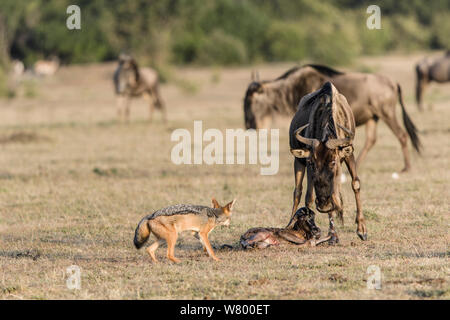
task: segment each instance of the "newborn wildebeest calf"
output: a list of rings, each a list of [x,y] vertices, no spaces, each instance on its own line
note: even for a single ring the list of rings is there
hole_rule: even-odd
[[[315,215],[313,211],[306,207],[301,207],[295,214],[286,228],[265,228],[261,227],[249,229],[245,234],[241,236],[240,243],[244,249],[253,248],[258,248],[262,249],[271,246],[276,246],[283,242],[299,245],[309,245],[314,246],[331,239],[331,235],[321,239],[321,230],[316,225],[314,219]]]

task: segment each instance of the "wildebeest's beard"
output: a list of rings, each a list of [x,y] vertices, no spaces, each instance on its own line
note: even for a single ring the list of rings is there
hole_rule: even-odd
[[[114,78],[115,82],[116,93],[119,94],[124,93],[127,88],[128,84],[129,70],[124,69],[123,66],[119,66],[116,72],[115,79]]]
[[[137,65],[135,61],[131,58],[119,58],[119,64],[114,74],[114,79],[115,89],[117,94],[121,94],[134,85],[139,81],[139,73]]]
[[[312,174],[312,179],[316,196],[316,207],[319,212],[328,212],[335,209],[335,204],[333,200],[334,186],[334,182],[336,178],[336,162],[335,151],[327,148],[321,143],[314,151],[313,159],[311,159],[307,162],[308,168]]]

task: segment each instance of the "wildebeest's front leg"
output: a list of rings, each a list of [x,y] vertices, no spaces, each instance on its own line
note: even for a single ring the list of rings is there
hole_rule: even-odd
[[[305,199],[305,206],[310,209],[314,201],[313,192],[314,192],[313,187],[314,185],[312,180],[313,174],[311,169],[309,167],[307,170],[307,189]]]
[[[117,116],[120,122],[122,119],[122,115],[124,107],[126,97],[122,95],[118,95],[120,96],[117,96]]]
[[[278,232],[278,235],[285,240],[298,245],[302,245],[306,243],[307,241],[307,240],[300,238],[289,232],[285,230],[282,230]]]
[[[296,158],[295,157],[294,164],[295,186],[294,192],[293,195],[293,205],[290,222],[289,221],[288,228],[294,216],[296,212],[301,198],[302,190],[302,183],[304,178],[305,172],[305,166],[301,161],[300,159]]]
[[[117,111],[118,117],[120,121],[125,120],[126,122],[129,118],[129,116],[130,110],[129,112],[130,102],[130,97],[122,94],[118,96],[117,101]]]
[[[357,209],[356,218],[355,222],[357,223],[357,234],[361,240],[367,240],[367,229],[365,225],[364,217],[362,211],[360,196],[360,181],[356,169],[356,164],[353,153],[352,155],[346,157],[344,160],[351,176],[352,180],[352,188],[355,195],[356,205]]]
[[[339,243],[339,239],[336,232],[335,227],[333,216],[333,212],[335,211],[332,211],[328,213],[329,219],[329,231],[328,236],[330,237],[328,241],[329,241],[329,244],[334,244]]]

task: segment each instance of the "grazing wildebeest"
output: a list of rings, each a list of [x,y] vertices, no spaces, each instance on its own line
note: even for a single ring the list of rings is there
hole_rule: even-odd
[[[333,235],[331,242],[337,242],[338,238],[334,228],[333,212],[337,213],[338,217],[343,221],[343,206],[340,188],[341,163],[345,162],[352,179],[352,187],[355,197],[357,211],[356,215],[357,233],[362,240],[367,240],[367,232],[361,207],[360,194],[360,181],[357,175],[356,164],[353,152],[353,140],[355,132],[355,120],[351,109],[346,99],[330,82],[326,82],[320,89],[303,97],[293,118],[289,129],[290,149],[295,158],[294,162],[295,182],[294,199],[292,216],[296,210],[300,201],[302,190],[302,181],[307,170],[307,191],[305,201],[307,208],[311,207],[313,187],[316,195],[316,207],[318,211],[329,215],[329,234]]]
[[[315,214],[310,208],[302,207],[295,214],[286,228],[266,228],[262,227],[252,228],[248,230],[241,236],[240,241],[241,247],[245,249],[254,248],[258,248],[262,249],[271,246],[278,246],[279,244],[284,242],[299,245],[306,245],[315,246],[323,242],[330,240],[333,237],[330,235],[324,238],[321,238],[321,230],[316,225],[314,220]]]
[[[423,98],[423,93],[425,88],[430,82],[434,81],[440,83],[450,82],[450,49],[444,54],[446,55],[440,57],[434,58],[427,57],[421,60],[415,67],[416,71],[416,97],[417,105],[420,111],[424,110],[422,102]]]
[[[59,68],[60,64],[60,61],[58,57],[54,56],[53,56],[48,60],[38,60],[34,65],[34,73],[38,75],[45,76],[49,76],[54,75]]]
[[[416,128],[405,110],[400,85],[394,83],[386,77],[378,74],[348,73],[337,71],[325,66],[315,65],[304,65],[306,66],[292,68],[280,77],[272,81],[252,82],[248,88],[244,100],[244,109],[245,125],[247,129],[252,128],[256,129],[270,126],[271,119],[276,114],[291,116],[296,112],[299,101],[303,96],[320,88],[325,82],[330,81],[347,99],[352,109],[357,126],[366,124],[366,142],[357,159],[358,168],[376,141],[376,126],[379,119],[383,120],[393,132],[401,144],[405,166],[403,171],[407,171],[411,168],[407,146],[407,132],[414,147],[419,153],[420,143]],[[400,102],[406,133],[397,122],[395,108],[398,100]]]
[[[162,112],[163,120],[166,123],[166,111],[164,103],[159,92],[159,81],[157,72],[150,68],[139,68],[137,62],[130,56],[126,54],[121,54],[119,57],[119,64],[114,74],[113,78],[115,87],[115,91],[118,97],[117,101],[118,109],[118,116],[121,120],[123,111],[125,120],[129,119],[130,108],[129,107],[131,98],[134,97],[144,96],[149,102],[149,118],[150,122],[152,119],[154,108],[158,109]]]

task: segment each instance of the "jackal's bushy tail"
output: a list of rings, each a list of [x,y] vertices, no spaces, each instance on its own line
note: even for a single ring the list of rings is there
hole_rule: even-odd
[[[407,132],[411,140],[413,146],[416,151],[420,154],[421,148],[421,144],[420,140],[418,136],[418,130],[410,118],[406,111],[403,100],[402,96],[402,92],[401,88],[399,84],[397,84],[398,96],[402,111],[403,119],[404,124]]]
[[[149,218],[145,217],[139,223],[135,231],[134,242],[135,248],[139,249],[143,246],[148,239],[150,235],[150,228],[148,224],[148,219]]]

